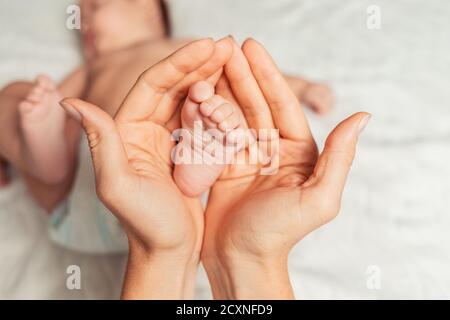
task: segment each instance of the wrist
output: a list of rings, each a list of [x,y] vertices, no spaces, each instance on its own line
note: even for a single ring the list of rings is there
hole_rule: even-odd
[[[197,269],[199,258],[184,251],[172,250],[151,250],[130,244],[127,267],[124,282],[122,294],[122,299],[180,299],[193,298],[190,293],[190,284],[189,277],[192,277],[193,271]]]
[[[294,298],[289,278],[287,262],[287,255],[274,255],[271,257],[262,257],[243,254],[237,254],[230,256],[202,256],[202,262],[208,275],[213,293],[215,299],[259,300],[274,299],[292,299]]]

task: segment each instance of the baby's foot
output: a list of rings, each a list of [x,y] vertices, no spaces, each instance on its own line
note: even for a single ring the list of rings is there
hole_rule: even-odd
[[[332,91],[330,87],[326,85],[313,83],[307,85],[304,92],[301,100],[310,107],[318,114],[324,114],[332,110],[333,103],[333,95]]]
[[[19,103],[20,122],[22,131],[23,147],[22,151],[24,159],[27,164],[27,170],[37,178],[44,182],[51,184],[60,182],[67,175],[67,150],[65,140],[65,126],[66,116],[64,110],[58,105],[61,98],[54,83],[49,77],[41,75],[37,77],[35,84],[24,100]]]
[[[242,128],[242,118],[237,108],[219,95],[214,95],[214,87],[206,82],[198,82],[191,87],[187,98],[181,112],[181,118],[183,130],[182,139],[177,146],[176,155],[183,150],[192,152],[192,159],[194,163],[180,163],[175,159],[174,179],[180,189],[185,195],[193,197],[199,195],[211,187],[221,174],[230,156],[239,151],[237,136],[241,133],[234,129]],[[215,143],[211,143],[211,132],[216,139]],[[200,163],[196,164],[195,159],[201,159]]]

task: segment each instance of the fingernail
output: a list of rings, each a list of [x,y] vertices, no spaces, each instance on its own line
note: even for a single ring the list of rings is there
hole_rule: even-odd
[[[237,44],[237,42],[234,36],[230,34],[228,36],[231,40],[233,43]]]
[[[371,115],[369,114],[363,117],[358,125],[358,130],[360,134],[363,130],[364,130],[368,123],[371,118]]]
[[[65,101],[60,101],[60,104],[66,112],[71,118],[75,120],[79,123],[81,123],[82,119],[82,117],[81,115],[72,105]]]

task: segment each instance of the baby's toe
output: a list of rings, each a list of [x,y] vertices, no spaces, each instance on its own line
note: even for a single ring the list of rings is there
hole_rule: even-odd
[[[19,103],[18,107],[21,114],[25,114],[31,112],[34,108],[34,104],[30,102],[26,101],[23,101]]]
[[[218,127],[223,131],[232,130],[238,127],[241,123],[241,119],[240,115],[236,112],[232,112],[232,114],[226,118],[226,119],[219,123]]]
[[[209,118],[215,122],[219,124],[229,117],[233,114],[233,106],[229,103],[224,103],[215,109],[213,113],[211,114]]]
[[[193,101],[199,103],[201,103],[209,99],[214,96],[214,86],[213,86],[209,83],[205,81],[200,81],[191,86],[189,90],[189,98]]]
[[[215,95],[204,101],[202,102],[200,106],[200,110],[201,114],[205,117],[210,117],[213,112],[219,107],[227,101],[219,95]]]
[[[35,103],[39,103],[43,98],[45,92],[44,89],[38,86],[34,87],[27,96],[26,99],[27,101]]]
[[[53,81],[46,75],[42,74],[37,76],[36,81],[37,86],[39,86],[45,89],[50,90],[53,86]]]
[[[238,126],[238,127],[227,132],[226,137],[226,141],[225,141],[227,146],[234,146],[234,152],[238,152],[245,148],[246,145],[250,145],[253,144],[253,139],[254,139],[250,133],[246,130],[240,126]]]
[[[204,125],[205,125],[205,128],[210,129],[216,129],[217,127],[217,123],[206,117],[205,116],[202,120]]]

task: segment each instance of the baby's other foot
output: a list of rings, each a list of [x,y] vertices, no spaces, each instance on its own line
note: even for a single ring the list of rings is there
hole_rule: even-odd
[[[27,164],[27,170],[37,178],[46,183],[53,184],[57,183],[63,180],[67,173],[67,149],[65,141],[65,128],[66,116],[64,110],[59,106],[60,96],[53,81],[48,77],[44,75],[37,76],[34,85],[24,100],[19,103],[20,122],[22,131],[22,151],[24,159]]]
[[[175,159],[174,179],[181,191],[186,195],[191,197],[198,196],[209,189],[219,177],[223,170],[231,153],[233,154],[239,151],[239,148],[234,145],[227,145],[227,138],[233,132],[233,142],[237,140],[234,129],[242,128],[243,121],[240,113],[236,107],[220,96],[214,94],[214,87],[206,82],[202,81],[195,84],[190,88],[189,94],[181,111],[181,118],[183,130],[182,140],[178,143],[176,153],[179,154],[180,150],[188,150],[192,152],[192,161],[198,155],[197,159],[201,159],[201,163],[180,163]],[[211,133],[216,140],[212,143]]]
[[[324,114],[330,111],[333,107],[334,99],[332,91],[330,87],[326,85],[322,84],[317,84],[313,83],[307,85],[304,92],[301,100],[306,104],[314,111],[319,114]]]

